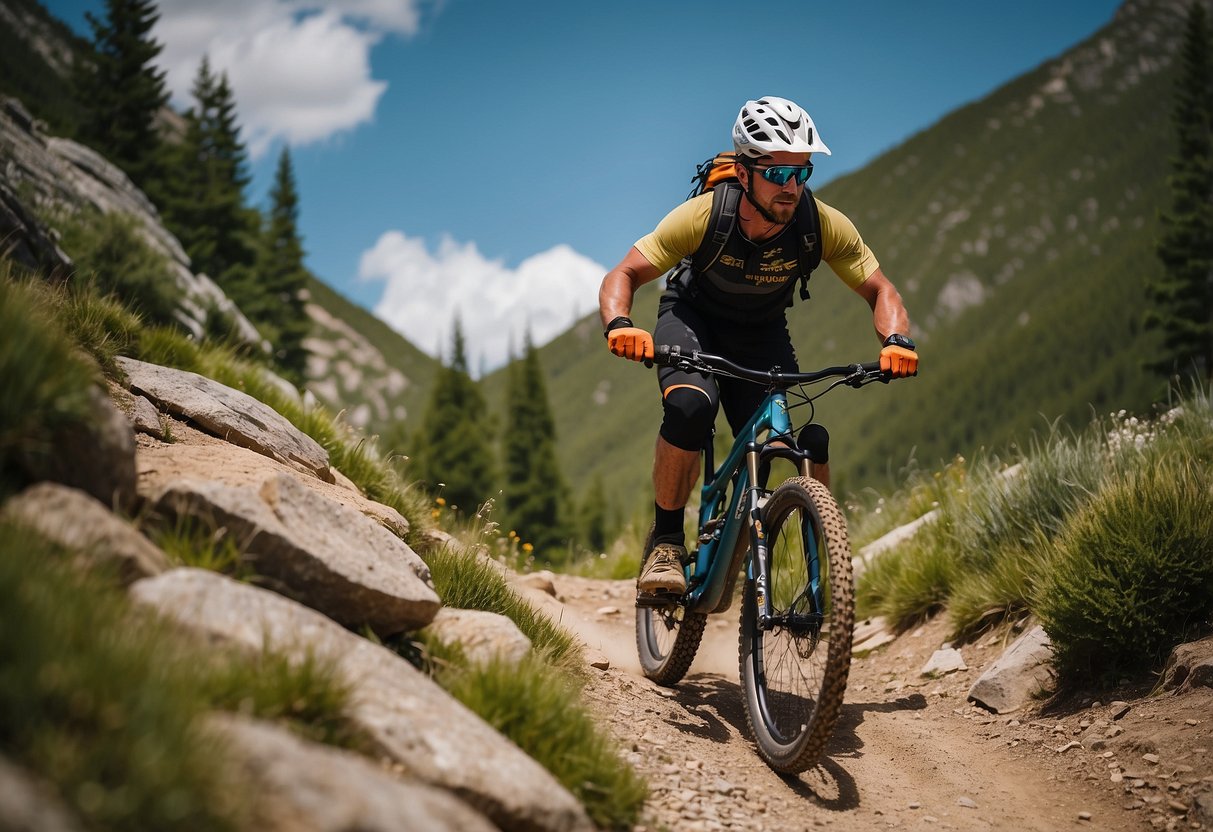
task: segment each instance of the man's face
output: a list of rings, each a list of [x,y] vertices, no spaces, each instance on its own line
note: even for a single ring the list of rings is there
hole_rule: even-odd
[[[777,185],[761,176],[762,168],[785,165],[802,166],[808,164],[812,154],[780,151],[753,161],[754,170],[744,172],[750,179],[748,185],[753,199],[780,222],[785,223],[791,221],[801,197],[804,185],[797,182],[795,177],[789,179],[782,185]]]

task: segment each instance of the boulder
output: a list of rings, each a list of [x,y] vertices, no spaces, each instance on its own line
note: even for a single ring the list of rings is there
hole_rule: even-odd
[[[453,792],[504,829],[562,832],[594,828],[578,802],[542,767],[399,656],[344,629],[322,615],[274,593],[204,570],[178,569],[133,584],[131,598],[157,610],[212,641],[224,642],[259,652],[269,646],[301,660],[310,655],[332,663],[356,693],[348,716],[377,746],[380,753],[400,763],[413,777]]]
[[[328,453],[314,440],[299,430],[276,411],[253,397],[195,373],[160,366],[120,356],[116,362],[126,374],[131,391],[148,397],[162,410],[185,417],[212,434],[236,445],[244,447],[290,465],[332,483]]]
[[[1035,694],[1050,687],[1057,677],[1052,665],[1053,648],[1042,626],[1036,626],[1023,634],[1010,645],[1000,658],[981,675],[969,690],[968,698],[999,713],[1008,713],[1028,704]]]
[[[77,553],[90,566],[107,565],[115,568],[120,579],[124,584],[165,571],[171,566],[166,554],[129,524],[115,515],[94,498],[79,490],[52,483],[42,483],[32,486],[6,502],[0,512],[0,516],[31,528],[51,541]]]
[[[237,766],[235,775],[252,786],[257,795],[257,829],[309,832],[393,832],[410,829],[437,832],[495,832],[496,826],[448,792],[421,783],[402,780],[358,754],[305,741],[286,730],[268,723],[226,714],[216,714],[207,719],[207,729],[222,736]]]
[[[164,439],[164,429],[158,409],[145,396],[132,396],[131,411],[128,415],[133,429],[138,433],[144,433],[160,439]]]
[[[264,482],[284,473],[296,476],[298,470],[254,451],[233,445],[196,429],[184,422],[175,422],[172,428],[176,441],[170,445],[145,441],[140,444],[137,455],[139,493],[146,499],[152,498],[175,480],[186,478],[211,480],[231,486],[242,486],[260,490]],[[305,478],[308,487],[339,503],[367,515],[401,539],[409,534],[409,523],[396,509],[369,499],[352,489],[309,477]]]
[[[381,637],[426,626],[438,611],[441,602],[431,586],[429,568],[404,542],[368,517],[304,486],[290,474],[281,473],[264,481],[260,489],[227,486],[213,481],[177,480],[154,496],[155,510],[170,517],[190,517],[224,530],[238,544],[251,568],[269,580],[269,586],[349,627],[368,626]]]
[[[1175,647],[1169,657],[1164,670],[1163,689],[1183,693],[1195,687],[1213,687],[1213,635],[1201,640],[1182,644]]]
[[[455,644],[462,650],[466,658],[473,663],[487,663],[497,658],[513,665],[525,658],[532,646],[529,638],[507,617],[487,611],[442,608],[425,630],[443,644]]]

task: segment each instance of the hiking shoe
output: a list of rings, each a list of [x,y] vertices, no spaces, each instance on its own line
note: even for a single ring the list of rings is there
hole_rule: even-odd
[[[683,546],[669,543],[659,543],[649,552],[637,583],[638,596],[681,596],[686,592],[687,586],[681,563],[686,556],[686,550]]]

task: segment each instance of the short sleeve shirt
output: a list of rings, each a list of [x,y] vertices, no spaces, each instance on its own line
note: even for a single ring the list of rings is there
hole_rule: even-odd
[[[697,250],[706,232],[711,213],[712,193],[708,192],[680,204],[664,217],[654,230],[636,242],[634,247],[659,271],[666,271]],[[843,213],[814,197],[819,212],[822,241],[822,260],[827,263],[839,278],[852,288],[857,288],[879,268],[879,263],[870,249],[866,246],[854,224]]]

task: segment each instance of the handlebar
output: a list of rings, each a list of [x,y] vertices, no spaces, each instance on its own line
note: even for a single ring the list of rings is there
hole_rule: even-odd
[[[808,373],[786,373],[775,367],[768,370],[758,370],[741,366],[723,357],[695,350],[686,356],[678,345],[661,345],[656,348],[652,363],[658,366],[671,366],[684,371],[706,374],[723,374],[765,385],[775,389],[787,389],[798,385],[812,383],[833,377],[842,377],[841,383],[857,388],[875,381],[889,383],[893,374],[880,370],[880,361],[831,367]]]

